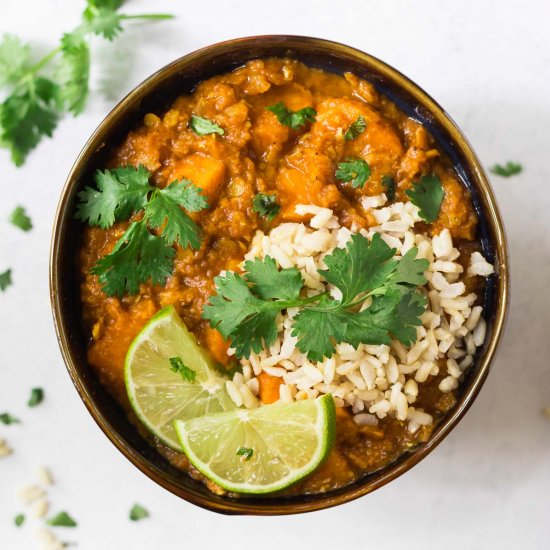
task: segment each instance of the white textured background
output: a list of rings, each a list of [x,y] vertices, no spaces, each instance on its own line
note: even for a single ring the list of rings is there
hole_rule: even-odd
[[[550,421],[540,411],[550,404],[550,61],[549,4],[547,0],[500,1],[298,0],[214,0],[198,2],[133,0],[126,4],[124,12],[165,11],[178,15],[175,22],[132,24],[111,46],[99,40],[94,45],[92,95],[84,116],[63,119],[52,140],[44,141],[20,170],[13,167],[0,149],[0,271],[12,266],[14,285],[0,296],[0,412],[7,410],[22,418],[22,425],[0,426],[0,433],[15,449],[14,455],[0,462],[0,546],[1,550],[36,549],[32,522],[17,530],[11,520],[21,509],[16,496],[17,489],[33,480],[35,465],[47,464],[58,480],[49,494],[54,511],[67,509],[79,522],[78,529],[60,531],[64,540],[76,541],[80,550],[203,549],[355,548],[445,550],[449,549],[550,549]],[[512,159],[524,163],[524,173],[511,179],[492,178],[508,232],[512,261],[512,308],[504,343],[483,391],[463,421],[433,454],[404,476],[372,495],[333,510],[286,518],[222,517],[185,503],[154,484],[119,454],[91,419],[72,386],[61,359],[54,334],[48,296],[48,254],[53,215],[66,173],[89,135],[117,100],[156,69],[192,50],[227,38],[266,33],[304,34],[337,40],[367,51],[401,70],[436,98],[461,126],[486,166]],[[0,32],[14,32],[43,49],[55,45],[60,35],[76,26],[83,2],[76,0],[2,0],[0,4]],[[35,229],[26,235],[5,221],[16,204],[25,205],[33,219]],[[151,519],[136,524],[127,520],[128,509],[137,500],[151,511]],[[47,400],[35,409],[25,407],[32,386],[44,386]]]

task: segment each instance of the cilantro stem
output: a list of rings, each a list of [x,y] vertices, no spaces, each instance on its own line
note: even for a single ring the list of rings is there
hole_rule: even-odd
[[[37,63],[29,68],[22,77],[18,80],[14,86],[15,91],[24,84],[34,74],[40,70],[46,65],[63,49],[59,46],[40,59]]]
[[[139,15],[121,15],[120,18],[122,20],[142,19],[157,20],[161,20],[174,19],[176,16],[169,14],[143,14]]]
[[[324,296],[328,295],[328,291],[323,293],[319,294],[306,298],[300,298],[296,300],[289,300],[285,301],[281,300],[277,300],[272,302],[266,302],[273,304],[273,309],[281,309],[279,310],[295,307],[306,305],[310,303],[319,301]]]

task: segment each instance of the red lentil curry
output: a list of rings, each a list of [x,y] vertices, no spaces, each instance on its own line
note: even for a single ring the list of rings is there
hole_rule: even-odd
[[[144,165],[153,175],[152,182],[161,189],[176,179],[186,178],[202,189],[210,208],[191,215],[203,232],[202,246],[197,250],[177,246],[173,273],[165,286],[141,284],[138,294],[107,297],[91,269],[98,260],[110,252],[128,226],[128,222],[115,223],[110,229],[86,228],[80,254],[81,288],[84,320],[90,334],[88,358],[103,384],[132,415],[125,389],[123,373],[125,355],[132,340],[148,320],[162,308],[172,304],[198,340],[222,365],[231,365],[227,352],[229,343],[201,317],[204,305],[215,290],[213,278],[223,270],[237,270],[258,228],[266,231],[284,222],[306,220],[293,211],[296,204],[312,204],[333,209],[342,226],[364,228],[377,224],[358,200],[364,195],[376,195],[385,191],[381,178],[390,174],[395,179],[397,200],[408,201],[405,191],[424,173],[437,174],[446,192],[437,221],[421,229],[433,235],[447,227],[462,253],[475,249],[476,218],[468,193],[423,126],[403,113],[369,83],[350,73],[341,76],[314,69],[292,60],[272,59],[252,61],[235,71],[201,82],[192,94],[178,98],[167,112],[146,114],[141,125],[129,133],[112,154],[109,167]],[[430,436],[433,426],[424,426],[414,434],[407,431],[404,423],[388,416],[376,426],[356,426],[346,408],[337,409],[337,441],[326,463],[289,492],[314,493],[340,487],[367,473],[380,469]],[[363,189],[357,189],[334,178],[336,164],[349,156],[367,160],[372,173]],[[454,393],[438,393],[438,377],[422,387],[418,402],[438,420],[455,404]],[[265,108],[282,101],[291,111],[313,106],[317,113],[314,123],[293,129],[280,123],[276,115]],[[258,193],[276,193],[282,208],[271,223],[253,210],[253,197]],[[188,127],[191,114],[202,116],[225,128],[224,135],[198,135]],[[263,372],[259,377],[261,402],[270,403],[278,399],[279,380]],[[154,441],[158,449],[174,465],[203,480],[184,456]],[[345,140],[343,133],[360,115],[366,122],[366,129],[354,140]],[[211,482],[204,480],[213,491],[222,491]]]

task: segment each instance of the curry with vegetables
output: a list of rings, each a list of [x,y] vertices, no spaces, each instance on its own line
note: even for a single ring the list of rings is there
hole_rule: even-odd
[[[224,490],[198,472],[183,453],[168,447],[141,427],[128,400],[124,377],[124,361],[131,343],[148,321],[162,308],[173,306],[188,329],[230,380],[262,351],[272,345],[279,330],[277,311],[259,328],[248,323],[245,335],[227,316],[247,324],[257,313],[244,314],[252,299],[262,312],[280,300],[280,310],[303,308],[320,318],[308,326],[301,311],[292,326],[297,348],[310,362],[321,362],[345,345],[383,345],[406,355],[411,353],[421,326],[431,323],[423,313],[432,298],[422,272],[443,270],[448,285],[464,284],[465,292],[481,294],[483,279],[466,275],[471,255],[481,249],[476,239],[477,220],[469,193],[426,129],[368,83],[352,74],[332,74],[289,59],[254,60],[233,71],[201,82],[191,94],[179,97],[167,111],[152,112],[113,149],[108,164],[80,194],[77,217],[87,223],[79,256],[84,323],[90,335],[88,358],[100,379],[171,464],[204,481],[213,492]],[[385,466],[428,439],[435,425],[455,403],[455,389],[439,391],[448,357],[443,350],[414,396],[418,423],[414,430],[398,415],[372,412],[373,421],[358,422],[362,409],[336,397],[336,440],[327,460],[310,475],[286,491],[290,494],[322,492],[338,488]],[[257,239],[286,224],[312,224],[313,213],[302,205],[332,212],[334,223],[354,235],[327,258],[319,273],[341,290],[334,271],[352,256],[375,255],[385,266],[385,279],[348,293],[337,291],[315,292],[277,258],[243,262]],[[395,259],[390,226],[387,239],[368,232],[387,223],[367,199],[381,196],[387,204],[413,204],[418,221],[413,230],[428,240],[449,234],[461,256],[444,262],[458,266],[453,275],[436,259],[414,259],[423,245],[420,239]],[[280,401],[285,379],[269,373],[276,363],[254,374],[257,381],[250,385],[260,406]],[[278,281],[295,277],[294,303],[253,281],[253,269],[261,267]],[[249,291],[242,303],[224,293],[231,279]],[[185,357],[169,359],[175,376],[186,376]],[[292,388],[292,400],[311,397],[310,388]],[[363,324],[376,322],[377,334],[362,338]],[[329,349],[306,338],[309,332],[321,333]],[[252,449],[243,446],[238,451],[242,460],[252,457]],[[389,307],[394,317],[382,321],[378,315]],[[370,390],[359,381],[353,390],[359,395]],[[324,307],[339,315],[326,322]],[[470,313],[478,302],[472,298],[464,307]],[[434,423],[422,423],[420,414],[430,414]],[[350,335],[351,324],[358,323],[358,335]],[[432,303],[430,314],[444,316]],[[381,396],[392,388],[378,385]],[[342,320],[342,335],[333,327]],[[395,302],[377,302],[390,296]]]

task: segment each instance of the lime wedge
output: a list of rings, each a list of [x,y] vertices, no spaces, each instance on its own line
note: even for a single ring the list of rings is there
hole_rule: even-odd
[[[184,452],[195,467],[207,477],[228,491],[257,494],[278,491],[291,485],[309,474],[327,457],[334,442],[335,430],[335,411],[332,396],[328,394],[314,400],[305,400],[287,404],[273,404],[250,410],[238,409],[175,422],[176,430]]]
[[[225,411],[236,408],[225,389],[225,379],[216,372],[213,361],[197,343],[194,337],[187,329],[173,307],[167,307],[154,316],[136,337],[127,353],[125,363],[125,381],[130,402],[136,414],[146,427],[163,442],[176,450],[181,451],[174,427],[174,420],[192,418],[210,413]],[[170,358],[179,357],[184,366],[186,377],[181,372],[172,370]]]

